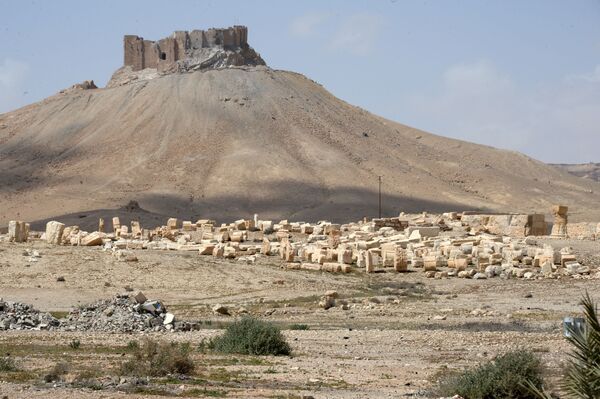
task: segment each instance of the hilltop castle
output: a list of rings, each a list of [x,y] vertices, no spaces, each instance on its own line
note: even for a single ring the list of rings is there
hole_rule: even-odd
[[[265,63],[255,51],[249,47],[247,42],[248,30],[246,26],[235,26],[223,29],[212,28],[207,30],[175,31],[171,36],[156,41],[146,40],[135,35],[124,35],[124,66],[131,67],[131,71],[140,71],[148,68],[157,69],[159,73],[178,71],[186,71],[211,67],[215,68],[227,66],[256,65],[265,65]]]

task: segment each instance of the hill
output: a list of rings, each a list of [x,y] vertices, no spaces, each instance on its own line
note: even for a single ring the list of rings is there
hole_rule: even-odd
[[[583,164],[551,164],[576,176],[589,179],[596,181],[600,181],[600,163],[590,163]]]
[[[102,89],[71,89],[21,109],[0,115],[0,226],[15,218],[33,221],[69,214],[112,216],[112,211],[134,199],[151,214],[177,216],[189,219],[208,217],[220,220],[247,217],[254,213],[273,218],[346,220],[377,216],[378,176],[382,176],[383,214],[390,216],[402,211],[436,211],[472,209],[517,212],[547,212],[554,202],[570,205],[571,220],[600,220],[600,184],[584,180],[521,154],[434,135],[377,116],[338,99],[315,82],[297,73],[275,70],[259,65],[171,74]]]

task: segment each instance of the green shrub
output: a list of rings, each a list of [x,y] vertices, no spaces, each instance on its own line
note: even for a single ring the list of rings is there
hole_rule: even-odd
[[[305,324],[291,324],[289,327],[290,330],[309,330],[309,326]]]
[[[19,368],[13,358],[6,356],[2,356],[4,357],[0,357],[0,372],[10,372],[17,371],[20,369]]]
[[[498,357],[494,360],[458,374],[447,377],[440,382],[436,393],[442,396],[452,396],[457,394],[466,399],[503,399],[508,398],[525,399],[537,397],[526,385],[527,381],[537,388],[541,389],[543,381],[540,361],[532,352],[522,351],[513,351]]]
[[[146,376],[163,376],[174,373],[183,374],[189,374],[196,368],[190,356],[191,346],[187,343],[169,343],[159,342],[149,339],[144,341],[142,345],[137,346],[128,344],[128,348],[132,351],[133,358],[122,363],[120,368],[123,375],[132,375],[141,377]]]
[[[69,346],[70,348],[75,350],[79,349],[81,344],[79,340],[72,340],[69,344]]]
[[[134,351],[139,349],[139,345],[138,341],[130,340],[127,344],[126,349],[130,351]]]
[[[215,338],[210,342],[209,347],[214,350],[225,353],[233,353],[255,355],[289,355],[292,350],[277,327],[271,323],[263,321],[250,317],[245,317],[229,325],[223,335]]]
[[[600,324],[597,314],[597,307],[587,291],[581,302],[584,312],[586,323],[586,328],[582,331],[575,329],[570,330],[571,336],[567,338],[568,342],[573,346],[573,350],[570,354],[570,359],[568,369],[563,381],[563,387],[573,398],[592,399],[600,398]]]

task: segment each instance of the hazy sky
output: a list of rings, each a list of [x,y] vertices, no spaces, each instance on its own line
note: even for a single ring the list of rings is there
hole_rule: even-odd
[[[336,96],[388,118],[438,134],[520,151],[546,162],[600,162],[600,0],[405,1],[401,0],[339,1],[84,1],[0,0],[0,113],[41,99],[82,80],[91,79],[103,86],[114,70],[122,65],[122,35],[136,34],[148,39],[160,39],[175,30],[201,29],[242,24],[249,26],[249,41],[271,67],[300,72],[322,84]]]

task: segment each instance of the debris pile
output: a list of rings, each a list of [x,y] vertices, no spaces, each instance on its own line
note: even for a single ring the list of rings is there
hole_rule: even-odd
[[[126,294],[119,294],[114,299],[102,300],[81,307],[70,312],[61,323],[61,327],[66,330],[75,331],[129,332],[146,331],[162,331],[174,329],[174,315],[167,312],[166,308],[160,300],[147,300],[143,293],[139,292],[133,297]]]
[[[174,315],[168,312],[164,304],[159,300],[148,300],[141,291],[134,296],[132,297],[126,294],[120,294],[111,299],[98,301],[72,310],[65,318],[57,319],[48,313],[40,312],[27,304],[0,300],[0,330],[50,330],[73,331],[128,332],[153,331],[186,331],[197,329],[198,323],[176,321]]]
[[[34,330],[53,329],[59,326],[58,320],[48,313],[40,312],[34,309],[32,305],[17,302],[5,301],[0,297],[0,330]]]

